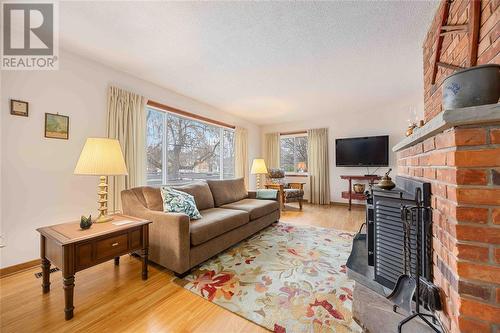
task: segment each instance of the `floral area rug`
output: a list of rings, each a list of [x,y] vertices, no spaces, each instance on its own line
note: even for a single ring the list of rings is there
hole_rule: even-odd
[[[362,332],[362,328],[352,319],[352,293],[354,281],[347,279],[345,264],[351,250],[353,234],[332,229],[296,225],[281,223],[276,223],[202,264],[199,269],[182,280],[177,280],[184,288],[241,316],[272,331],[281,333],[308,332]]]

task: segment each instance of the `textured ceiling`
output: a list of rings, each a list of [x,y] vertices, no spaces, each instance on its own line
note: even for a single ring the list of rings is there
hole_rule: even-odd
[[[214,106],[259,124],[269,124],[287,121],[295,121],[332,114],[341,115],[345,112],[365,112],[407,97],[422,95],[422,42],[438,3],[421,1],[403,2],[354,2],[60,2],[60,42],[62,47]]]

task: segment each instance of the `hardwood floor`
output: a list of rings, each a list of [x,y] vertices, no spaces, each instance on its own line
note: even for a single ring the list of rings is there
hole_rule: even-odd
[[[42,294],[41,279],[35,278],[34,273],[40,272],[39,266],[0,279],[0,332],[7,332],[148,332],[268,332],[267,330],[243,318],[197,296],[174,283],[172,274],[167,270],[155,265],[149,266],[149,279],[145,281],[141,280],[141,262],[134,257],[123,256],[119,267],[110,261],[84,271],[77,273],[75,280],[75,317],[69,321],[64,320],[64,302],[61,272],[51,273],[51,291],[47,294]],[[351,211],[342,206],[322,206],[304,205],[304,209],[301,213],[291,203],[282,215],[281,221],[285,222],[318,226],[353,231],[357,231],[364,220],[364,208],[355,208]]]
[[[291,203],[286,206],[286,210],[282,214],[281,221],[290,223],[294,223],[306,225],[312,225],[320,227],[331,228],[350,231],[358,231],[361,225],[365,220],[365,207],[354,207],[350,212],[347,207],[338,205],[333,206],[311,205],[305,204],[302,213],[298,208],[296,203]]]

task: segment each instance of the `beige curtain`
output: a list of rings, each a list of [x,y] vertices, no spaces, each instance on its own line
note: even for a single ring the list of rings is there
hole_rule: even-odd
[[[330,194],[329,171],[328,142],[328,128],[322,128],[320,129],[314,129],[308,130],[308,171],[310,175],[310,202],[314,204],[330,204]]]
[[[140,95],[114,87],[109,87],[108,91],[107,112],[107,137],[119,139],[124,156],[125,161],[128,171],[128,176],[117,176],[109,177],[110,193],[108,204],[110,212],[121,211],[121,191],[130,188],[143,185],[145,184],[145,156],[146,114],[145,109],[146,99]]]
[[[238,178],[243,177],[247,190],[248,188],[249,171],[248,164],[248,132],[246,128],[236,127],[234,137],[235,171],[235,177]]]
[[[264,157],[266,164],[267,168],[279,168],[280,164],[280,137],[279,133],[266,133],[265,136],[265,152]]]

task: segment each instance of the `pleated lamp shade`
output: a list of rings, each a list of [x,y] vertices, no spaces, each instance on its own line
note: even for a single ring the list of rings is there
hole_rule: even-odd
[[[113,176],[116,175],[128,175],[126,166],[119,141],[115,139],[103,138],[88,138],[83,148],[73,174],[86,175]]]
[[[251,174],[266,174],[268,171],[266,167],[264,159],[253,159],[252,165],[251,168]]]

